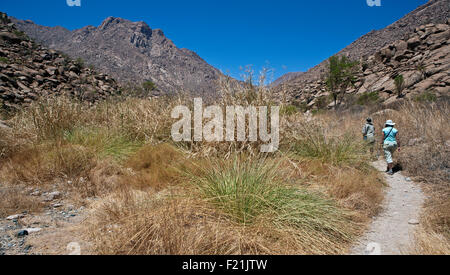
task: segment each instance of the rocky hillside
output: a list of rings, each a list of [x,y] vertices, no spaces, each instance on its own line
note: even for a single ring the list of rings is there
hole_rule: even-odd
[[[346,97],[358,100],[362,104],[372,101],[381,102],[388,104],[403,98],[417,98],[422,95],[434,98],[443,97],[448,97],[450,93],[450,19],[444,24],[429,24],[420,26],[405,39],[396,41],[380,49],[373,55],[361,59],[359,71],[357,76],[358,82],[346,91]],[[332,107],[335,102],[330,102],[326,85],[322,79],[301,85],[287,84],[287,92],[292,101],[304,104],[311,108],[319,105],[325,108],[324,104],[329,104],[328,107]],[[398,77],[403,77],[403,85],[396,85],[394,80]],[[397,87],[401,87],[400,91]]]
[[[158,91],[166,93],[185,91],[195,93],[213,93],[217,88],[217,81],[220,75],[219,71],[208,64],[195,53],[187,49],[178,49],[172,41],[168,39],[160,29],[152,29],[144,22],[133,22],[120,18],[108,17],[99,27],[89,26],[73,31],[60,27],[47,27],[36,25],[31,21],[13,20],[20,29],[36,40],[53,49],[60,50],[74,58],[81,58],[94,67],[113,76],[122,83],[142,83],[146,81],[151,81],[156,84]]]
[[[339,55],[346,55],[351,59],[358,60],[363,59],[367,59],[369,55],[373,55],[380,49],[398,40],[405,39],[418,27],[422,25],[445,23],[450,16],[450,0],[431,0],[426,4],[421,6],[394,23],[381,30],[375,30],[363,36],[336,54]],[[298,75],[294,78],[287,78],[287,81],[278,80],[278,89],[285,89],[290,92],[302,90],[307,83],[315,82],[321,78],[326,70],[327,66],[327,60],[323,62],[304,73]]]
[[[275,87],[283,83],[285,83],[298,77],[304,73],[302,72],[289,72],[291,73],[287,73],[277,79],[273,82],[271,84],[272,87]]]
[[[114,79],[104,74],[96,72],[86,67],[79,61],[75,61],[62,54],[55,51],[47,49],[32,41],[22,32],[18,30],[5,14],[0,13],[0,104],[7,108],[16,108],[20,105],[26,105],[41,96],[67,94],[83,100],[94,102],[108,97],[119,92],[119,87]]]

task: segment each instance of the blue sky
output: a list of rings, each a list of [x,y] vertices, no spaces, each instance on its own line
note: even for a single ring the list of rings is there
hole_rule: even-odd
[[[295,71],[305,71],[337,52],[361,36],[375,29],[382,29],[428,1],[425,0],[381,0],[381,6],[368,7],[366,0],[259,0],[144,0],[81,0],[81,7],[69,7],[64,0],[0,0],[0,10],[20,19],[29,19],[38,24],[49,26],[59,25],[71,29],[77,29],[89,25],[98,26],[108,16],[122,17],[134,21],[145,21],[153,28],[160,28],[179,47],[191,49],[196,52],[210,64],[234,77],[239,77],[241,73],[240,68],[251,64],[256,72],[264,66],[273,69],[273,78],[277,78],[285,73]]]

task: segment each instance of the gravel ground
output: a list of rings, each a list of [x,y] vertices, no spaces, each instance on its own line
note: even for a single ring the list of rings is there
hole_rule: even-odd
[[[24,213],[19,213],[20,217],[12,219],[0,219],[0,255],[11,255],[56,254],[70,254],[67,245],[72,242],[80,243],[80,247],[83,242],[79,237],[75,229],[84,219],[85,212],[83,207],[77,209],[70,205],[62,202],[48,207],[43,213],[35,215]]]
[[[419,186],[403,175],[400,171],[391,176],[386,174],[386,181],[389,186],[386,191],[384,204],[382,213],[374,219],[368,230],[351,250],[351,254],[360,255],[369,254],[380,255],[396,255],[406,253],[414,245],[414,231],[418,224],[420,213],[425,197]],[[373,166],[384,173],[386,168],[386,163],[382,160],[373,163]]]

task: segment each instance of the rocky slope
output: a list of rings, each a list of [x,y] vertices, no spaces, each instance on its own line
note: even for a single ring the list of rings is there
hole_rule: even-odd
[[[0,106],[8,108],[16,108],[20,105],[26,105],[41,96],[67,94],[83,100],[94,102],[108,97],[119,92],[119,87],[115,80],[107,75],[96,72],[83,66],[79,61],[75,61],[56,51],[47,49],[30,40],[25,34],[17,30],[13,23],[11,23],[6,14],[0,13]]]
[[[370,55],[374,55],[380,49],[396,41],[405,39],[418,27],[422,25],[445,23],[450,16],[450,0],[430,0],[429,2],[413,11],[394,23],[381,30],[372,31],[357,40],[336,54],[339,55],[345,55],[354,60],[367,59]],[[294,78],[287,78],[287,81],[279,80],[277,88],[286,90],[291,93],[302,90],[307,83],[312,83],[322,78],[327,68],[327,60],[323,62],[307,71],[306,73],[300,74]]]
[[[51,48],[62,51],[75,58],[83,58],[89,64],[111,75],[123,83],[142,83],[149,80],[156,84],[157,88],[160,92],[168,93],[184,91],[195,93],[213,93],[217,88],[217,80],[221,74],[218,70],[209,65],[195,53],[189,50],[177,48],[172,41],[168,39],[160,29],[152,29],[144,22],[133,22],[119,18],[109,17],[98,27],[88,26],[78,30],[70,31],[61,27],[47,27],[36,25],[31,21],[13,20],[17,25],[19,29],[25,32],[31,37]]]
[[[304,73],[302,72],[291,72],[283,75],[271,83],[272,88],[273,87],[276,87],[281,84],[292,80],[302,75]]]
[[[375,54],[361,60],[359,71],[357,76],[358,82],[346,91],[347,98],[357,98],[368,93],[376,93],[376,97],[386,105],[402,98],[413,98],[425,93],[434,97],[448,97],[450,93],[450,19],[444,24],[429,24],[420,26],[405,39],[396,41],[378,50]],[[311,108],[320,104],[324,107],[324,100],[330,100],[327,88],[323,80],[318,80],[313,82],[305,83],[303,85],[285,84],[287,88],[287,93],[292,101],[306,104]],[[402,75],[404,80],[403,89],[400,95],[395,84],[395,77]],[[332,107],[335,102],[331,102],[327,107]]]

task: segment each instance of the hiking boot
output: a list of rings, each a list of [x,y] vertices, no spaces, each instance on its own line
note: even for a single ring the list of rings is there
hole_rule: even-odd
[[[389,175],[394,175],[394,172],[391,170],[390,170],[386,173]]]

